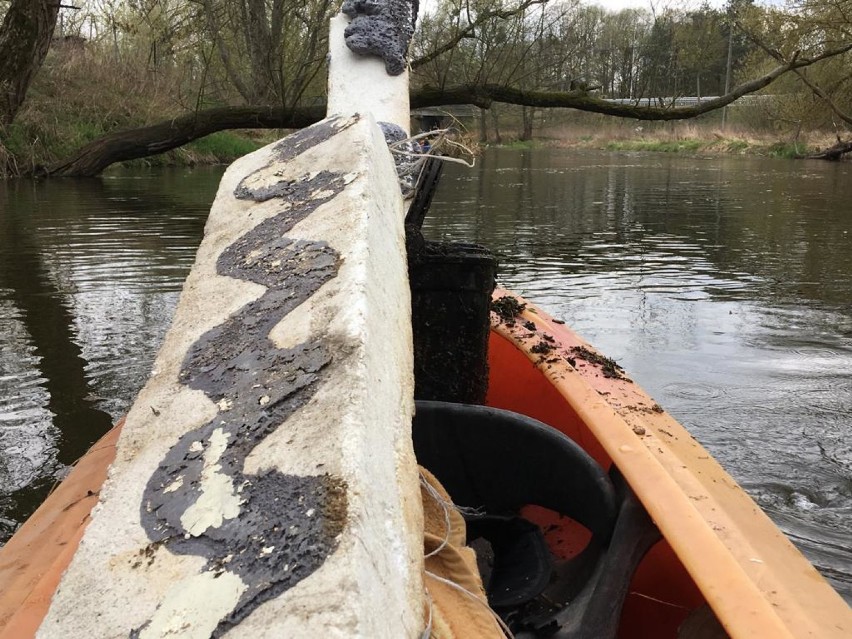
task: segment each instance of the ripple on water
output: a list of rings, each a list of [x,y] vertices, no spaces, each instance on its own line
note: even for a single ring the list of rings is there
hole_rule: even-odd
[[[689,400],[703,401],[718,398],[727,393],[724,388],[712,386],[708,384],[695,382],[674,382],[664,386],[664,391],[671,396]]]
[[[20,300],[20,294],[56,297],[73,321],[66,353],[82,355],[85,381],[77,379],[64,405],[96,404],[116,418],[123,414],[148,376],[151,363],[169,323],[184,278],[193,261],[207,213],[222,170],[173,172],[163,171],[126,176],[116,173],[99,180],[63,183],[0,183],[0,222],[14,230],[17,240],[9,244],[0,230],[0,256],[13,266],[22,263],[39,269],[37,284],[26,281],[26,273],[15,273],[4,281],[15,282],[20,291],[0,290],[0,544],[10,533],[13,525],[36,507],[62,467],[55,461],[90,445],[97,430],[75,421],[75,415],[64,415],[67,432],[59,433],[53,424],[47,388],[61,382],[55,369],[49,381],[38,372],[42,361],[28,331],[39,320],[30,316],[22,323],[19,309],[9,300]]]
[[[0,452],[0,519],[10,519],[3,504],[9,500],[11,495],[42,477],[49,476],[55,469],[55,449],[51,415],[47,407],[49,397],[43,386],[44,381],[35,367],[39,359],[20,321],[19,313],[9,300],[0,297]],[[0,522],[0,541],[3,526]]]
[[[744,486],[773,520],[851,605],[852,603],[852,552],[850,548],[847,524],[852,514],[849,480],[838,483],[826,482],[825,486],[813,487],[800,486],[793,489],[784,483],[771,483],[745,484]]]

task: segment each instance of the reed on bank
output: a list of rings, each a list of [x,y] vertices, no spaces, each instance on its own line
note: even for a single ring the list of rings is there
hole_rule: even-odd
[[[821,131],[800,131],[792,132],[768,130],[741,124],[723,127],[716,123],[677,122],[651,126],[644,124],[586,127],[573,127],[563,126],[546,129],[540,132],[540,137],[552,145],[565,148],[586,148],[616,151],[632,151],[713,155],[754,155],[789,159],[805,157],[831,146],[837,140],[832,133]]]

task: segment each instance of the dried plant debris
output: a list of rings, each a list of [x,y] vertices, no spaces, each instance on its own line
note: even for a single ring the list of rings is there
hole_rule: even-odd
[[[537,354],[547,354],[551,352],[555,346],[543,340],[530,348],[530,352]]]
[[[378,122],[387,143],[392,150],[395,166],[403,197],[407,199],[413,197],[417,180],[421,166],[420,155],[420,146],[414,139],[409,137],[405,130],[397,124],[389,122]]]
[[[599,366],[604,377],[614,379],[630,382],[633,382],[624,375],[624,370],[619,366],[615,360],[594,352],[583,346],[576,346],[571,348],[571,352],[578,358]]]
[[[519,302],[516,298],[509,296],[503,296],[491,302],[491,311],[495,313],[499,318],[509,326],[513,326],[517,317],[525,310],[527,304]]]

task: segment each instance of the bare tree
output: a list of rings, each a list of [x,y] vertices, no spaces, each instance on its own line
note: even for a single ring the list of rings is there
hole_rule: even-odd
[[[496,102],[526,107],[528,116],[536,109],[558,107],[642,120],[674,120],[691,118],[723,107],[786,76],[852,51],[852,37],[790,55],[719,96],[686,108],[669,104],[652,107],[636,101],[609,100],[594,89],[596,83],[616,84],[615,57],[617,34],[607,35],[604,50],[595,46],[595,35],[601,33],[601,19],[594,11],[574,14],[565,2],[549,8],[545,0],[449,0],[438,15],[439,20],[431,28],[427,20],[412,66],[417,71],[411,98],[412,107],[470,104],[486,109]],[[324,51],[326,34],[317,21],[331,6],[329,0],[312,0],[297,7],[289,0],[191,0],[216,20],[207,28],[221,39],[220,55],[226,72],[247,85],[239,91],[247,104],[204,109],[199,102],[195,111],[145,127],[111,133],[86,145],[70,157],[44,170],[47,175],[83,176],[97,174],[112,163],[162,153],[219,130],[242,128],[283,128],[304,126],[321,118],[324,112],[319,75],[322,61],[311,58],[311,52]],[[252,44],[239,19],[206,11],[245,10],[247,18],[253,2],[258,13],[256,20],[267,20],[261,40],[272,42],[280,35],[286,42],[279,53],[265,60],[263,48]],[[635,91],[642,62],[636,50],[637,35],[622,28],[619,79],[622,89],[636,98],[643,89]],[[312,100],[302,98],[310,86]]]
[[[214,44],[225,75],[244,103],[249,105],[266,104],[290,108],[298,105],[322,69],[327,49],[327,23],[337,7],[333,0],[307,0],[300,2],[289,0],[190,0],[201,8],[208,38]]]
[[[795,11],[789,12],[770,10],[763,13],[753,11],[742,16],[737,22],[737,27],[774,63],[784,64],[802,53],[811,54],[840,46],[852,38],[852,0],[802,0],[794,5]],[[833,128],[836,139],[835,145],[807,157],[836,160],[852,152],[852,74],[850,64],[852,53],[835,56],[825,64],[813,69],[794,69],[784,88],[784,96],[774,100],[772,107],[778,120],[796,123],[797,135],[803,121],[807,120],[812,126],[824,129]]]
[[[23,102],[33,77],[41,66],[49,48],[61,6],[59,0],[13,0],[7,11],[0,29],[0,130],[11,124]]]

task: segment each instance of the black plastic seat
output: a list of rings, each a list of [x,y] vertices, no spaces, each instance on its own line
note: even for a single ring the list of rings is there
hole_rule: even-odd
[[[534,419],[513,412],[481,406],[417,400],[413,429],[414,446],[418,462],[430,470],[442,483],[457,505],[481,509],[491,515],[513,515],[524,505],[535,504],[568,516],[585,526],[602,545],[608,543],[617,512],[615,491],[609,478],[600,466],[581,448],[568,437]]]
[[[569,517],[586,527],[592,534],[592,540],[584,554],[596,556],[579,563],[570,579],[584,583],[591,574],[597,555],[609,542],[617,512],[615,491],[609,478],[596,462],[569,438],[538,421],[517,413],[480,406],[418,400],[413,429],[414,446],[418,462],[430,470],[442,483],[457,505],[467,508],[468,542],[484,537],[491,545],[495,559],[486,583],[490,605],[507,617],[540,595],[552,582],[556,566],[539,528],[517,514],[523,506],[534,504]],[[581,583],[570,590],[579,590]]]
[[[437,477],[457,505],[463,507],[468,525],[468,543],[481,536],[490,542],[494,555],[493,569],[486,585],[490,605],[508,622],[518,637],[591,638],[614,637],[632,574],[642,557],[659,536],[655,526],[619,476],[615,485],[605,471],[578,445],[558,431],[527,416],[488,407],[417,400],[412,432],[417,461]],[[591,531],[592,541],[578,557],[566,562],[555,562],[538,527],[518,515],[521,507],[535,504],[573,519]]]

